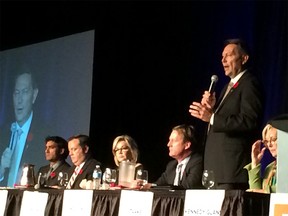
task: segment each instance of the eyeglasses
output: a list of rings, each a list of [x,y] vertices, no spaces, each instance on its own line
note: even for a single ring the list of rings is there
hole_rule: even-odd
[[[120,147],[122,148],[117,148],[113,151],[118,152],[119,152],[122,151],[120,152],[127,151],[130,149],[127,147]]]
[[[263,140],[263,144],[266,146],[268,146],[269,143],[274,144],[275,144],[277,140],[277,136],[276,138],[272,138],[272,136],[269,141],[267,140]]]

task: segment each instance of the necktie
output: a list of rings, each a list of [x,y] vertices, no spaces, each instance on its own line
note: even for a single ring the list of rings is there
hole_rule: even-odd
[[[47,174],[46,178],[47,180],[50,176],[50,175],[53,171],[53,167],[50,167],[50,168]]]
[[[74,171],[68,183],[66,188],[69,189],[71,189],[73,184],[74,184],[76,178],[80,169],[80,168],[81,167],[77,166]]]
[[[174,181],[174,185],[177,186],[180,184],[181,178],[181,172],[183,164],[178,164],[176,168],[176,175]]]
[[[224,100],[226,96],[227,96],[234,84],[234,83],[230,81],[225,92],[224,96],[223,96],[221,101],[218,106],[215,112],[215,114],[218,110],[220,106]]]
[[[12,186],[17,182],[18,172],[20,164],[21,158],[22,158],[22,154],[24,147],[19,141],[21,136],[23,132],[21,128],[20,128],[14,133],[13,138],[13,144],[11,149],[12,151],[11,163],[9,171],[8,182],[8,184],[6,184],[10,187],[14,187]]]

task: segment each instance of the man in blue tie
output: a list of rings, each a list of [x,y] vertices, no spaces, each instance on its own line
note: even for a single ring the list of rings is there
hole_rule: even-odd
[[[42,140],[48,135],[44,136],[48,132],[47,127],[43,125],[43,121],[37,121],[33,111],[33,105],[35,104],[38,94],[38,88],[31,70],[26,67],[22,67],[16,76],[13,94],[13,100],[15,120],[9,127],[9,131],[5,129],[1,131],[0,146],[1,161],[0,162],[0,186],[6,186],[13,187],[15,183],[19,183],[19,180],[21,172],[21,168],[25,162],[26,163],[37,165],[45,164],[45,159],[43,154],[37,152],[41,152],[41,148],[38,146],[43,142]]]

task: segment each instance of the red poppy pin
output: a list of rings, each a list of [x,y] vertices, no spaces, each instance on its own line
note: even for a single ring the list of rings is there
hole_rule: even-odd
[[[81,168],[80,171],[79,170],[78,174],[82,174],[83,170]]]
[[[33,140],[33,134],[31,133],[29,133],[27,137],[27,141],[30,142]]]
[[[239,83],[240,82],[236,82],[233,86],[232,88],[235,89],[238,87]]]
[[[51,172],[50,175],[51,178],[53,178],[57,175],[56,174],[55,172]]]

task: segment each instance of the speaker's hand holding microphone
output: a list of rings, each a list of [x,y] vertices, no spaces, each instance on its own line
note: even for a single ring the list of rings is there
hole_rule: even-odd
[[[205,106],[210,109],[213,109],[215,105],[216,101],[215,87],[218,80],[218,76],[216,75],[212,75],[211,79],[211,83],[208,91],[207,92],[206,90],[202,96],[201,104]]]
[[[214,89],[215,89],[215,85],[218,80],[218,77],[215,75],[214,74],[211,78],[211,83],[209,89],[209,91],[205,91],[202,98],[201,103],[197,102],[192,102],[192,103],[189,108],[189,112],[192,116],[197,118],[200,119],[205,122],[209,122],[213,112],[212,110],[214,106],[216,101]]]
[[[210,109],[213,109],[216,103],[216,97],[215,92],[211,93],[209,91],[205,91],[203,95],[202,96],[201,104],[204,106],[205,106]]]

